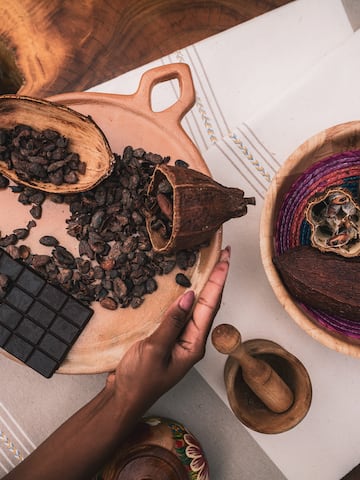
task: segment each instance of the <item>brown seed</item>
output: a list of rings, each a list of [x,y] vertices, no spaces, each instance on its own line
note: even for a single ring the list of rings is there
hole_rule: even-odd
[[[146,282],[146,293],[148,293],[150,294],[156,291],[158,287],[156,280],[153,278],[149,278]]]
[[[176,261],[173,259],[169,259],[171,260],[165,260],[164,262],[160,263],[161,270],[164,275],[168,274],[174,269],[176,265]]]
[[[62,194],[58,194],[52,193],[47,195],[47,198],[54,203],[61,204],[64,202],[64,196]]]
[[[73,275],[73,271],[70,269],[62,269],[58,272],[57,277],[57,278],[60,284],[64,284],[68,282],[72,279]]]
[[[93,269],[94,273],[94,279],[100,280],[104,277],[104,273],[103,269],[99,266],[95,266]]]
[[[178,273],[175,279],[177,284],[186,288],[190,287],[191,286],[191,282],[187,276],[181,273]]]
[[[15,234],[17,238],[21,240],[27,238],[29,234],[29,229],[23,228],[16,228],[18,229],[14,229],[13,233]]]
[[[177,159],[175,162],[175,166],[183,167],[184,168],[188,168],[189,166],[189,164],[185,161],[181,159]]]
[[[9,180],[1,174],[0,175],[0,189],[2,189],[6,188],[9,184]]]
[[[50,173],[54,172],[59,169],[60,169],[65,166],[66,163],[65,160],[58,160],[60,161],[55,161],[50,164],[47,169],[47,172]]]
[[[19,248],[19,255],[21,259],[25,260],[29,257],[30,253],[30,248],[28,246],[24,245],[20,245]]]
[[[100,300],[100,305],[104,308],[110,310],[116,310],[118,306],[117,302],[112,298],[110,297],[106,297]]]
[[[8,286],[9,282],[9,277],[7,275],[0,273],[0,288],[4,289]]]
[[[165,195],[161,193],[158,193],[156,197],[159,206],[161,211],[168,219],[172,219],[173,213],[172,201]]]
[[[59,245],[59,241],[54,237],[53,236],[45,235],[46,236],[42,236],[39,240],[39,243],[45,246],[52,246],[54,247]]]
[[[27,225],[27,229],[29,229],[29,230],[34,227],[36,227],[37,224],[36,223],[34,220],[30,220]]]
[[[95,254],[93,250],[91,248],[87,240],[83,239],[81,239],[79,243],[79,255],[81,256],[85,255],[91,260],[93,260],[95,258]]]
[[[79,179],[75,171],[72,171],[65,175],[64,174],[64,179],[65,183],[72,184],[76,184],[79,180]]]
[[[102,269],[106,271],[109,271],[113,269],[115,264],[115,263],[114,259],[107,257],[102,260],[101,260],[99,264]]]
[[[58,262],[60,265],[67,266],[71,266],[75,265],[75,259],[73,255],[65,248],[61,246],[56,246],[52,252],[54,257]]]
[[[36,219],[40,219],[42,215],[42,207],[39,205],[34,205],[30,210],[30,214]]]
[[[11,235],[7,235],[4,237],[0,238],[0,246],[2,247],[6,247],[9,245],[14,245],[17,243],[18,239],[16,235],[14,234],[9,234]]]
[[[41,205],[45,200],[45,194],[42,192],[37,192],[29,196],[29,198],[30,202],[35,204],[36,205]]]
[[[186,270],[188,266],[188,261],[187,254],[186,250],[181,250],[177,252],[176,253],[176,262],[179,268],[183,270]]]
[[[20,257],[19,249],[17,246],[13,245],[10,245],[6,247],[6,252],[14,259],[19,259]]]
[[[172,187],[169,181],[165,178],[160,181],[158,186],[157,188],[158,192],[164,194],[168,194],[172,193]]]
[[[144,298],[142,297],[134,297],[131,301],[130,306],[135,309],[141,306],[144,301]]]
[[[46,265],[51,260],[50,256],[46,255],[36,255],[38,254],[32,256],[31,264],[34,268],[38,268]]]

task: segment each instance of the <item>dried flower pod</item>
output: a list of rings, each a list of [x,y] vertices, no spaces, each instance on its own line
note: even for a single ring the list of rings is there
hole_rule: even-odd
[[[197,246],[210,240],[223,223],[234,217],[241,217],[247,213],[247,205],[256,203],[254,198],[245,198],[242,190],[237,188],[225,187],[206,175],[193,169],[176,166],[172,166],[165,164],[156,167],[148,189],[149,204],[153,205],[152,199],[158,199],[158,209],[152,207],[148,213],[146,223],[151,242],[155,251],[163,253],[167,253]],[[167,222],[160,221],[162,228],[158,228],[157,215],[161,215]],[[171,198],[172,206],[168,205]],[[169,195],[166,201],[164,195]]]
[[[13,128],[17,125],[28,125],[35,130],[52,132],[52,130],[69,139],[73,152],[79,155],[82,162],[86,162],[86,171],[84,175],[80,175],[77,183],[66,184],[56,180],[59,185],[29,178],[20,178],[15,169],[9,169],[6,162],[0,160],[0,173],[15,182],[48,192],[61,193],[79,192],[89,190],[99,183],[111,173],[115,162],[115,157],[104,134],[95,122],[88,116],[83,115],[65,106],[48,101],[19,95],[3,95],[0,99],[0,128],[5,129]],[[61,152],[61,147],[56,150],[47,152],[55,161]],[[32,161],[32,168],[36,169],[38,175],[42,167],[39,163]],[[15,163],[22,161],[18,158],[14,158]]]
[[[360,211],[359,207],[353,198],[350,191],[337,187],[332,187],[317,195],[309,201],[305,212],[306,218],[311,227],[311,240],[312,246],[323,252],[332,252],[345,257],[354,257],[360,255]]]
[[[355,321],[360,321],[360,271],[358,258],[349,259],[330,253],[324,253],[310,246],[303,246],[290,249],[272,259],[281,276],[283,281],[291,295],[304,304],[332,315]]]

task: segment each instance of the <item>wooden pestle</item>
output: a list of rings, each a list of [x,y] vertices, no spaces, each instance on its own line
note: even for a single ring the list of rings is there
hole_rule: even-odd
[[[270,410],[276,413],[282,413],[288,410],[293,403],[294,399],[293,393],[287,385],[273,369],[269,364],[260,359],[253,357],[247,353],[242,344],[240,332],[233,326],[228,324],[222,324],[214,328],[212,335],[212,342],[215,348],[221,353],[229,355],[238,361],[242,369],[242,373],[244,381],[249,387],[262,401]]]

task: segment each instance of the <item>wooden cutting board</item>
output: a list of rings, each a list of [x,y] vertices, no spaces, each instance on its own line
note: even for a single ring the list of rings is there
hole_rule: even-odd
[[[87,0],[80,2],[65,0],[0,0],[0,93],[15,93],[43,97],[58,93],[84,90],[184,47],[290,2],[291,0],[215,0],[210,2],[187,0],[111,0]]]

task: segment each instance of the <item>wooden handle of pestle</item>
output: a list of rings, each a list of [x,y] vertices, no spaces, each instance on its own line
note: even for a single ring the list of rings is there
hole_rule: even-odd
[[[252,391],[257,395],[270,410],[276,413],[282,413],[289,409],[293,403],[294,399],[293,393],[288,386],[272,368],[269,364],[258,358],[253,357],[247,353],[242,344],[240,332],[233,325],[223,324],[216,327],[212,333],[212,342],[214,346],[220,353],[227,354],[236,359],[239,363],[242,369],[243,378]]]

